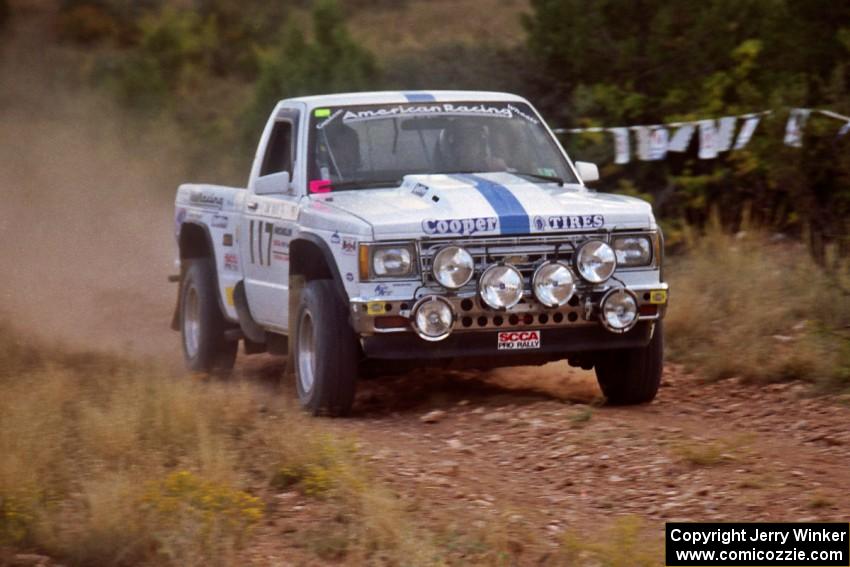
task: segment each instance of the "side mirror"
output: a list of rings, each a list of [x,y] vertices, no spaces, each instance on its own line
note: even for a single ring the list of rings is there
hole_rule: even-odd
[[[576,167],[578,174],[582,181],[586,183],[596,181],[599,179],[599,173],[597,165],[593,163],[577,161],[574,164]]]
[[[263,176],[256,179],[254,187],[254,193],[258,195],[279,194],[290,192],[290,188],[291,180],[289,171],[284,171],[268,175]]]

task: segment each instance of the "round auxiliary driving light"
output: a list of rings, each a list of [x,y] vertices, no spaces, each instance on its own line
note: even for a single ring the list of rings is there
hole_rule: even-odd
[[[438,341],[448,337],[452,330],[452,325],[454,321],[454,313],[450,304],[446,299],[438,296],[426,296],[418,301],[413,308],[413,325],[418,335],[426,341]]]
[[[601,311],[600,316],[603,326],[610,331],[616,333],[624,333],[632,329],[638,321],[638,308],[637,299],[634,293],[629,290],[622,288],[610,290],[603,298],[600,305]]]
[[[613,249],[605,242],[598,240],[590,240],[580,247],[576,256],[576,268],[583,279],[590,283],[596,284],[604,282],[612,276],[616,268],[616,255]]]
[[[523,278],[521,273],[514,267],[508,264],[496,264],[486,269],[479,280],[479,294],[483,301],[489,306],[495,309],[506,310],[516,305],[522,297],[523,291]]]
[[[435,279],[443,286],[450,289],[457,289],[467,284],[474,274],[474,260],[470,253],[461,247],[455,246],[447,246],[439,251],[435,256],[432,269]]]
[[[565,264],[558,262],[549,262],[540,266],[536,271],[533,278],[533,288],[535,296],[543,305],[550,307],[560,307],[567,303],[573,295],[575,288],[575,283],[571,271]]]

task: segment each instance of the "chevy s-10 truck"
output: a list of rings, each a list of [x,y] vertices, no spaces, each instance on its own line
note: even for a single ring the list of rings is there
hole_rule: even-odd
[[[180,331],[186,363],[191,370],[221,374],[232,369],[240,341],[246,354],[265,352],[288,355],[301,405],[316,414],[343,415],[351,409],[358,377],[375,370],[428,365],[500,366],[538,364],[560,360],[595,371],[603,392],[610,403],[627,404],[651,402],[658,390],[663,364],[663,326],[668,290],[662,276],[663,237],[649,204],[636,198],[595,192],[584,185],[599,178],[595,164],[572,162],[537,111],[523,97],[493,92],[419,91],[340,94],[289,99],[276,104],[260,140],[246,188],[185,184],[177,190],[175,219],[180,289],[172,327]]]

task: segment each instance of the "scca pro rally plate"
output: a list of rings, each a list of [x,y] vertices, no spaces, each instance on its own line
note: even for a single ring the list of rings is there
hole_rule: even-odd
[[[541,340],[541,332],[536,330],[530,330],[526,331],[518,331],[498,332],[497,345],[498,350],[513,350],[536,349],[540,348]]]

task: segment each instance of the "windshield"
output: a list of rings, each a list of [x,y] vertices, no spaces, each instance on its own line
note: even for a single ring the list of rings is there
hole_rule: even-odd
[[[508,172],[526,176],[530,181],[577,183],[576,179],[555,142],[528,105],[519,103],[466,102],[393,104],[316,108],[311,116],[309,170],[310,192],[361,188],[398,186],[407,174],[434,174]]]

